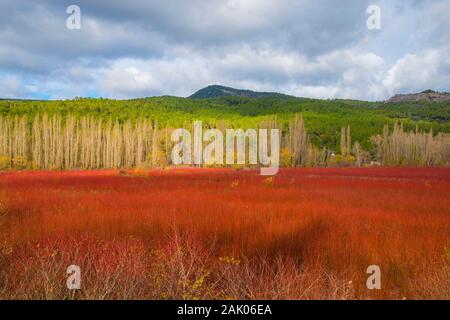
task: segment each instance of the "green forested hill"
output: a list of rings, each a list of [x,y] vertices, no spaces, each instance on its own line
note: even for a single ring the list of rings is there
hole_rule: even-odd
[[[215,98],[219,97],[232,96],[254,98],[288,98],[292,96],[274,92],[258,92],[250,90],[237,89],[229,87],[218,85],[211,85],[206,87],[199,90],[190,96],[190,98],[198,99]]]
[[[144,117],[158,121],[160,127],[180,127],[193,120],[202,120],[205,124],[214,125],[221,121],[233,127],[257,127],[267,116],[276,117],[285,129],[289,120],[297,113],[302,113],[312,142],[319,146],[334,147],[338,145],[341,127],[351,125],[353,141],[359,141],[363,147],[370,147],[369,137],[381,133],[385,124],[392,124],[399,120],[403,122],[406,129],[413,129],[417,124],[420,129],[427,130],[433,129],[433,132],[450,132],[450,102],[410,102],[398,103],[370,102],[350,100],[322,100],[288,97],[251,98],[245,97],[223,97],[207,99],[197,99],[163,96],[143,99],[123,100],[97,99],[86,98],[73,100],[43,101],[30,101],[4,100],[0,101],[0,116],[11,115],[28,115],[31,121],[35,114],[50,114],[59,113],[63,115],[71,114],[77,116],[92,115],[96,117],[111,118],[122,121]]]

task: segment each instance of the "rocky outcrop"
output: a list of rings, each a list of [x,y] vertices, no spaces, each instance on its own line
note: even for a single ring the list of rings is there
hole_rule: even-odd
[[[424,101],[437,102],[446,101],[450,101],[450,93],[444,92],[438,92],[430,90],[427,90],[420,93],[408,94],[399,94],[392,97],[388,100],[387,101],[388,103],[411,102]]]

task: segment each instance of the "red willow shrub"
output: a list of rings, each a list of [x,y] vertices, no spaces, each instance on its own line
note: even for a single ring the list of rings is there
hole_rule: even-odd
[[[278,175],[270,178],[260,176],[258,171],[218,169],[190,169],[139,171],[8,172],[0,174],[0,192],[3,211],[0,216],[0,298],[79,299],[198,299],[203,298],[286,299],[450,298],[450,168],[313,168],[308,169],[282,169]],[[80,265],[82,272],[82,290],[70,292],[65,286],[67,277],[66,268],[72,264]],[[374,264],[380,266],[382,274],[382,290],[368,290],[366,286],[366,268]]]

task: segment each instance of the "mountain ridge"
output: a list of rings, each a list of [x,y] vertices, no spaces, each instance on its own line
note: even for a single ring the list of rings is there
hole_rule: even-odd
[[[210,85],[197,91],[187,98],[200,99],[204,99],[221,97],[232,96],[240,97],[257,98],[266,98],[270,97],[281,98],[288,98],[295,97],[290,95],[274,92],[262,92],[254,91],[246,89],[238,89],[230,87],[219,85]]]
[[[276,92],[262,92],[245,89],[240,89],[219,85],[209,85],[197,91],[188,97],[194,99],[207,99],[223,97],[236,97],[259,98],[298,98],[300,97]],[[416,102],[445,102],[450,101],[450,93],[446,92],[438,92],[429,89],[418,93],[397,94],[384,101],[387,103]],[[349,100],[347,99],[331,99],[334,100]]]

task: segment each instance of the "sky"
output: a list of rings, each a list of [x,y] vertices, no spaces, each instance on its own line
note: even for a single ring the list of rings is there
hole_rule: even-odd
[[[395,94],[415,92],[431,89],[450,92],[450,0],[228,0],[86,0],[82,1],[48,0],[0,0],[0,98],[69,99],[82,96],[122,99],[163,95],[188,96],[206,85],[217,84],[260,91],[275,91],[302,97],[383,100]],[[367,20],[374,16],[366,11],[372,4],[380,9],[380,29],[367,28]],[[67,20],[73,21],[73,16],[66,10],[72,4],[80,7],[80,29],[67,28]]]

